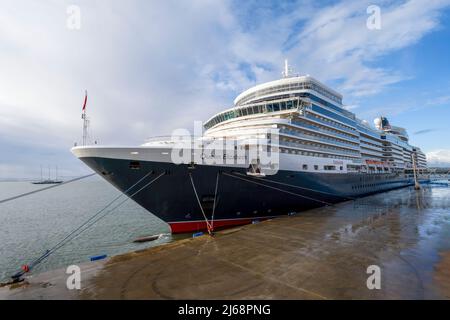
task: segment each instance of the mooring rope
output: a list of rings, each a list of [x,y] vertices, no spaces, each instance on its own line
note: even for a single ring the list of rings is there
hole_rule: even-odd
[[[198,196],[195,186],[192,176],[192,175],[189,171],[189,175],[192,186],[198,203],[204,218],[206,223],[207,229],[209,234],[212,235],[211,225],[210,224],[203,209],[203,207]]]
[[[107,215],[116,209],[128,200],[146,188],[157,180],[166,173],[164,172],[162,173],[154,179],[129,196],[117,205],[102,215],[99,215],[103,212],[116,201],[120,198],[125,194],[129,192],[136,186],[151,174],[154,172],[150,171],[143,177],[122,193],[116,197],[100,210],[95,213],[95,214],[82,224],[71,232],[50,249],[48,250],[42,255],[27,265],[23,266],[21,270],[11,277],[14,279],[18,279],[37,265],[57,250],[64,246],[66,244],[74,239],[92,226]]]
[[[0,204],[13,200],[30,195],[43,191],[57,187],[86,178],[90,177],[96,174],[97,173],[94,173],[90,174],[72,179],[61,183],[46,187],[42,188],[29,192],[28,192],[18,195],[8,198],[0,200]]]
[[[317,202],[327,205],[332,205],[332,204],[325,201],[320,200],[309,197],[285,190],[271,186],[261,183],[254,181],[253,181],[237,176],[223,172],[224,175],[237,179],[243,180],[247,182],[252,183],[266,187],[272,189],[282,192],[290,194],[296,196],[304,198]]]
[[[154,179],[149,182],[142,187],[126,198],[118,204],[108,211],[101,216],[100,216],[95,220],[88,226],[79,233],[72,237],[71,240],[75,239],[77,237],[86,230],[88,229],[100,220],[104,218],[105,216],[113,211],[119,207],[131,198],[152,184],[157,180],[164,175],[165,175],[165,171],[158,176]]]
[[[251,177],[251,178],[256,179],[262,181],[272,182],[273,183],[290,187],[306,190],[317,193],[320,193],[333,196],[342,198],[350,200],[354,200],[357,198],[352,197],[334,194],[330,192],[327,192],[313,189],[299,186],[285,183],[280,182],[269,179],[263,178],[265,179],[255,177]],[[245,176],[246,177],[244,174],[240,173],[237,172],[236,174],[241,176]]]
[[[213,206],[211,221],[212,229],[214,228],[214,218],[216,206],[216,202],[218,189],[219,183],[220,171],[218,172],[217,173],[216,181],[215,192]]]

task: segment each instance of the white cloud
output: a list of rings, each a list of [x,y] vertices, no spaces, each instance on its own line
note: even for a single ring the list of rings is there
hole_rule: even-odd
[[[430,99],[426,102],[426,105],[431,106],[438,106],[450,103],[450,95],[443,95],[445,96],[440,96]]]
[[[449,166],[450,168],[450,150],[442,149],[438,149],[440,150],[429,151],[431,152],[426,153],[427,160],[429,166]]]
[[[340,80],[339,89],[353,96],[360,96],[377,93],[385,87],[410,77],[402,74],[397,71],[373,66],[376,59],[386,55],[393,51],[412,45],[439,25],[439,14],[441,9],[449,5],[449,0],[430,0],[424,5],[423,1],[411,0],[400,4],[396,2],[386,1],[381,2],[381,30],[369,30],[366,26],[367,15],[366,8],[372,3],[368,1],[343,1],[333,6],[321,9],[308,20],[304,29],[299,35],[297,40],[300,45],[292,50],[293,56],[300,57],[305,70],[323,80]]]
[[[214,1],[96,1],[80,0],[75,3],[81,7],[81,31],[71,31],[66,28],[67,8],[74,1],[21,1],[3,0],[0,16],[0,143],[20,147],[20,152],[29,154],[7,170],[17,170],[18,165],[39,167],[39,161],[50,161],[45,154],[56,154],[53,163],[65,163],[77,170],[68,149],[81,135],[80,111],[85,88],[89,91],[88,109],[94,134],[104,144],[139,144],[148,136],[169,134],[174,128],[191,126],[194,120],[204,120],[231,104],[234,97],[241,90],[260,82],[272,80],[280,76],[282,60],[287,56],[299,72],[310,74],[323,81],[336,81],[344,92],[356,96],[376,93],[387,85],[405,79],[406,75],[372,65],[376,58],[412,44],[439,25],[439,10],[450,2],[430,0],[425,7],[415,0],[400,4],[382,1],[382,30],[373,32],[366,29],[366,8],[370,2],[346,1],[327,8],[319,8],[314,1],[275,3],[276,10],[257,1],[242,2]]]
[[[94,132],[109,143],[137,143],[147,135],[170,132],[174,127],[188,124],[191,119],[197,119],[203,114],[210,114],[209,108],[216,108],[228,100],[220,100],[221,91],[209,74],[205,74],[202,69],[211,64],[213,73],[221,69],[229,82],[242,81],[236,66],[224,53],[226,46],[223,41],[233,23],[223,4],[198,1],[181,4],[164,2],[125,4],[121,2],[98,2],[94,4],[87,1],[80,3],[82,22],[82,30],[73,32],[65,28],[66,4],[46,2],[8,3],[0,14],[1,46],[10,49],[0,53],[0,85],[2,89],[0,104],[1,132],[12,140],[25,141],[31,138],[43,146],[66,145],[67,149],[80,134],[80,108],[85,87],[89,92],[88,110],[91,116]]]
[[[355,104],[351,105],[346,105],[343,107],[347,110],[351,111],[356,109],[360,107],[358,104]]]

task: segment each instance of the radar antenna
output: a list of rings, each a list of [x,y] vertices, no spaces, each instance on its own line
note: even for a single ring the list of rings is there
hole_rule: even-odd
[[[292,73],[292,68],[289,66],[288,59],[285,59],[284,64],[284,71],[282,73],[283,77],[286,78],[290,77]]]
[[[87,90],[85,90],[85,97],[82,109],[82,117],[81,117],[83,120],[83,132],[82,145],[85,146],[86,146],[88,137],[89,123],[89,119],[87,116],[86,111],[86,107],[88,95],[87,94]]]

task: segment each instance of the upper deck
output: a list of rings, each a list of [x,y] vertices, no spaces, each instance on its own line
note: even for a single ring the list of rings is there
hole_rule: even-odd
[[[342,95],[312,77],[308,75],[302,76],[287,77],[273,81],[257,85],[239,94],[234,101],[234,106],[215,115],[206,121],[204,127],[209,129],[225,121],[253,114],[258,114],[276,111],[295,109],[299,106],[298,98],[302,99],[307,98],[326,107],[336,114],[337,117],[345,116],[347,122],[352,124],[355,118],[354,114],[344,108],[342,104]]]
[[[389,162],[398,167],[407,167],[411,165],[411,155],[414,151],[414,147],[409,145],[406,130],[398,127],[390,126],[385,118],[386,125],[380,128],[380,119],[375,123],[375,127],[370,126],[367,121],[363,121],[357,118],[355,114],[343,107],[341,94],[308,75],[302,76],[287,77],[255,86],[243,92],[237,96],[232,107],[216,114],[206,121],[204,125],[206,136],[231,136],[235,137],[248,134],[254,130],[264,127],[279,128],[281,137],[281,152],[311,156],[318,158],[334,158],[350,160],[356,163],[364,161],[372,161],[385,164]],[[426,166],[426,160],[421,156],[416,159],[420,167]]]
[[[234,105],[238,106],[258,101],[258,100],[285,94],[290,94],[307,90],[312,90],[340,105],[342,105],[342,95],[308,75],[304,76],[288,77],[254,86],[238,95],[234,101]]]

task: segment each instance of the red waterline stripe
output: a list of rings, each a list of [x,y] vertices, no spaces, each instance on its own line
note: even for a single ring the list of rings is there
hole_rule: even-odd
[[[172,233],[183,233],[203,231],[207,231],[206,221],[190,221],[188,222],[179,222],[169,223]],[[213,222],[214,230],[222,228],[240,225],[248,224],[252,222],[256,218],[250,218],[248,219],[238,219],[220,220],[216,220]],[[271,217],[267,217],[265,218],[257,218],[259,220],[267,219]]]

